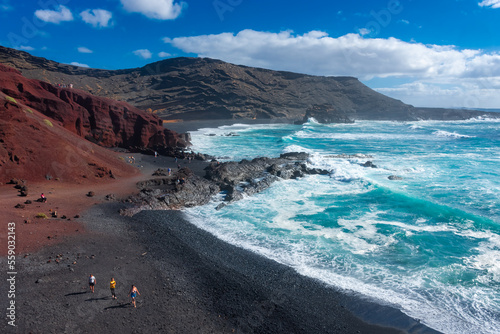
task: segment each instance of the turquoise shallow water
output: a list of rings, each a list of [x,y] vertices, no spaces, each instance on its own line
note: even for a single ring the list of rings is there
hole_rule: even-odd
[[[193,149],[228,160],[250,159],[261,156],[277,156],[282,152],[303,151],[311,153],[310,165],[331,170],[330,176],[308,176],[302,179],[277,182],[270,189],[216,211],[217,199],[209,205],[185,210],[192,222],[228,242],[246,248],[290,266],[299,272],[340,288],[356,292],[381,303],[391,305],[431,327],[446,333],[500,333],[500,167],[500,124],[498,120],[478,119],[458,122],[358,122],[354,124],[321,125],[311,121],[304,125],[235,125],[192,132]],[[367,168],[360,165],[371,160],[379,168]],[[399,181],[388,180],[390,174],[402,177]]]

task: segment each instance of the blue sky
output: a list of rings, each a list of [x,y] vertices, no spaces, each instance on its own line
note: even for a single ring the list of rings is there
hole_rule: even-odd
[[[148,63],[176,56],[210,57],[238,64],[326,76],[344,75],[357,77],[364,83],[382,93],[417,106],[488,108],[500,108],[500,0],[388,0],[314,1],[277,0],[271,1],[244,0],[23,0],[0,0],[0,44],[29,52],[34,55],[64,63],[96,68],[115,69],[140,67]]]

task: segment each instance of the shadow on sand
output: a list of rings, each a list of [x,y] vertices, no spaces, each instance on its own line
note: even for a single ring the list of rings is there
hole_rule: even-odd
[[[111,297],[109,297],[105,296],[107,297],[95,298],[91,298],[84,300],[87,301],[91,301],[106,300],[110,298]]]
[[[132,303],[121,303],[118,305],[112,306],[104,308],[104,310],[113,309],[122,308],[126,308],[132,305],[130,304]]]
[[[85,291],[81,291],[83,292],[78,292],[70,293],[65,295],[66,297],[69,296],[79,295],[83,294],[87,294],[89,292]]]

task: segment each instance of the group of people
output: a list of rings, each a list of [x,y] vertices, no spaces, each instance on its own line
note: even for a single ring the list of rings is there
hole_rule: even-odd
[[[136,306],[136,299],[137,295],[141,295],[140,294],[138,290],[135,286],[136,285],[132,285],[129,294],[131,298],[131,302],[135,308]],[[114,278],[111,278],[110,283],[110,289],[112,297],[112,299],[117,299],[115,291],[116,287],[116,282]],[[94,293],[95,286],[96,282],[96,278],[91,273],[89,276],[89,288],[92,293]]]

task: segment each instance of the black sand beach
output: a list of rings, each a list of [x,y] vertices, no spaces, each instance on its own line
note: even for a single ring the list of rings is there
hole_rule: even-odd
[[[239,248],[226,244],[184,220],[181,212],[144,211],[131,218],[121,217],[116,213],[122,204],[113,203],[96,206],[85,214],[85,223],[91,234],[46,249],[19,260],[16,329],[6,325],[3,333],[88,333],[92,332],[119,333],[329,333],[429,333],[433,332],[397,311],[358,299],[336,291],[314,280],[298,275],[291,269]],[[129,303],[128,290],[134,283],[141,293],[136,310]],[[352,314],[348,309],[356,309],[376,323],[397,328],[386,328],[366,323]],[[117,301],[111,298],[108,282],[112,276],[117,282]],[[87,278],[90,273],[98,279],[94,294],[89,292]]]
[[[18,254],[17,259],[16,292],[16,327],[9,326],[6,319],[1,333],[293,333],[436,333],[394,309],[378,305],[347,293],[340,292],[315,280],[299,275],[290,268],[221,241],[184,220],[182,211],[144,211],[132,217],[119,216],[118,211],[126,204],[115,202],[96,205],[81,215],[86,233],[68,237],[61,243],[47,247],[34,254]],[[138,157],[138,165],[149,172],[164,160],[170,162],[169,158],[161,158],[155,162],[153,156]],[[141,295],[137,299],[137,308],[132,308],[128,294],[131,284],[136,285]],[[109,286],[111,276],[117,281],[117,300],[112,300]],[[93,274],[97,281],[94,295],[88,291],[88,274]],[[6,280],[2,280],[1,287],[2,294],[7,291]],[[203,169],[201,164],[190,166],[199,173]],[[1,298],[1,307],[6,310],[7,298]],[[6,269],[4,257],[2,267]]]

